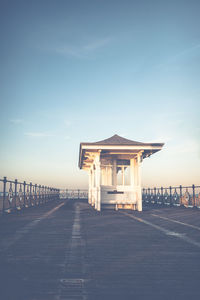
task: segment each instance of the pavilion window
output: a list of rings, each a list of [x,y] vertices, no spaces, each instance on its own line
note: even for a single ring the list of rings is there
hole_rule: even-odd
[[[118,166],[117,169],[117,185],[123,185],[123,171],[121,166]]]
[[[93,168],[94,172],[93,182],[93,186],[96,187],[96,169],[94,164]]]
[[[112,185],[112,165],[102,165],[101,168],[101,185],[108,186]]]
[[[130,166],[126,166],[124,169],[124,185],[130,185]]]
[[[118,160],[117,165],[117,185],[121,185],[124,186],[126,185],[130,185],[130,160]]]

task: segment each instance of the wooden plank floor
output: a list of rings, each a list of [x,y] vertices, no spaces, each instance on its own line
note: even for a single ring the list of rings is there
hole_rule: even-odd
[[[17,213],[0,217],[0,300],[42,300],[87,299],[92,300],[101,299],[167,299],[171,300],[194,299],[200,300],[200,211],[195,209],[167,208],[158,209],[146,208],[143,212],[103,210],[101,213],[94,211],[86,202],[58,201],[39,208],[35,207]]]

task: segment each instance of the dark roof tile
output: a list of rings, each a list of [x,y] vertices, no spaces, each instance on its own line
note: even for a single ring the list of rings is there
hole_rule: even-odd
[[[107,139],[100,141],[94,143],[94,144],[105,145],[138,145],[142,144],[142,143],[135,141],[130,140],[122,137],[116,134],[111,137]]]
[[[152,145],[165,145],[162,143],[144,143],[131,140],[124,138],[116,134],[111,137],[107,139],[101,141],[90,143],[81,143],[81,145],[121,145],[138,146],[136,145],[140,146],[145,145],[143,146]]]

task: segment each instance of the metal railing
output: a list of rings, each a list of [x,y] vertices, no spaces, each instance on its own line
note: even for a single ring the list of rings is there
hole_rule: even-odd
[[[84,189],[60,189],[60,199],[88,199],[88,190]]]
[[[13,182],[13,180],[9,180],[5,177],[2,179],[0,179],[0,213],[10,213],[11,211],[20,210],[23,208],[31,207],[32,206],[41,205],[53,200],[59,199],[59,189],[54,188],[41,185],[23,182],[19,182],[16,178]]]
[[[189,186],[185,186],[179,185],[181,186],[173,187],[172,186],[165,188],[166,187],[155,188],[157,187],[151,188],[143,188],[142,191],[142,196],[143,204],[146,205],[155,205],[172,206],[176,206],[193,207],[200,208],[200,186],[194,186],[196,185]]]

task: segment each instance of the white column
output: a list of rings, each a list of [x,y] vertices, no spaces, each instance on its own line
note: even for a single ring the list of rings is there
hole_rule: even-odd
[[[113,159],[112,174],[112,185],[116,187],[117,185],[117,163],[116,159]]]
[[[95,198],[94,185],[95,181],[94,183],[95,170],[94,172],[94,167],[92,164],[91,173],[91,205],[94,206],[95,204]]]
[[[110,185],[108,186],[112,185],[112,167],[111,166],[107,166],[107,185]]]
[[[136,189],[138,185],[138,161],[136,157],[134,160],[134,185]]]
[[[106,167],[101,167],[101,183],[102,185],[106,185]]]
[[[123,165],[121,169],[122,171],[122,184],[124,187],[125,183],[125,168]]]
[[[88,179],[89,183],[88,188],[88,203],[90,203],[91,191],[91,173],[89,169],[88,174]]]
[[[109,171],[107,166],[106,165],[105,170],[104,177],[105,175],[104,181],[104,185],[108,185],[109,179],[108,180],[108,175]]]
[[[137,209],[138,211],[142,211],[142,198],[141,183],[141,153],[138,153],[137,158],[137,180],[138,194],[137,205]]]
[[[101,210],[101,198],[100,181],[101,172],[100,165],[100,152],[99,155],[96,156],[95,163],[96,171],[95,169],[96,181],[96,194],[95,209],[99,211]]]
[[[90,169],[88,173],[89,173],[89,183],[88,198],[88,203],[91,204],[92,202],[92,170]]]
[[[130,184],[133,188],[134,189],[135,182],[134,173],[134,168],[135,162],[133,157],[131,160],[130,158]]]
[[[135,201],[137,200],[137,193],[135,179],[135,169],[136,163],[134,158],[131,158],[130,161],[130,183],[132,192],[131,196],[131,200],[135,205]]]

